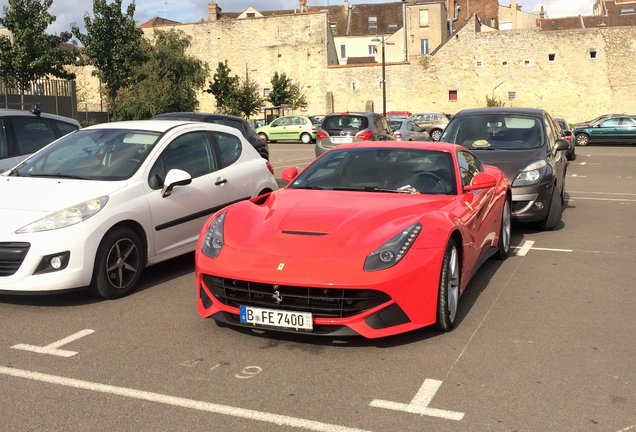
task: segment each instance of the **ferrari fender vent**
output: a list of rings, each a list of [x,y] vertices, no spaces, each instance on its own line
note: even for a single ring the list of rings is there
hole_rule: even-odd
[[[0,277],[5,276],[10,276],[17,272],[27,254],[30,247],[30,243],[22,242],[2,242],[0,245]]]
[[[283,230],[282,233],[285,234],[297,235],[312,236],[323,236],[327,235],[327,233],[319,232],[311,232],[301,231]]]
[[[339,318],[354,316],[362,312],[390,301],[391,299],[386,293],[369,289],[357,289],[323,288],[266,284],[212,276],[204,274],[203,282],[208,289],[219,302],[232,307],[247,306],[275,309],[282,309],[306,312],[310,312],[316,317]]]

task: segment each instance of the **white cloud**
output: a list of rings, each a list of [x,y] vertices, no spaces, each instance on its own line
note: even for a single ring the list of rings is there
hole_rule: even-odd
[[[530,12],[538,14],[543,6],[548,18],[557,18],[562,17],[583,15],[586,16],[592,15],[594,0],[548,0],[546,1],[538,1],[530,11]]]

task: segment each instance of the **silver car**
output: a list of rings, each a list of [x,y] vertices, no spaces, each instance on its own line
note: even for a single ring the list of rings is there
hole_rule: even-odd
[[[393,130],[393,134],[397,141],[433,141],[426,131],[411,120],[389,120],[389,124]]]
[[[341,144],[359,141],[395,141],[393,131],[386,118],[379,114],[371,112],[344,112],[346,113],[330,114],[325,117],[316,136],[315,154],[318,156],[332,148]]]

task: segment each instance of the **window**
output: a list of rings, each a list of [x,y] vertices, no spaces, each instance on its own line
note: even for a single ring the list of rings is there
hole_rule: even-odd
[[[555,54],[551,53],[553,54],[548,54],[548,60],[550,63],[554,63],[556,58],[556,54]]]
[[[516,92],[508,92],[508,100],[511,101],[515,100],[516,98]]]
[[[347,57],[347,49],[346,45],[340,45],[340,55],[341,59],[346,59]]]
[[[420,39],[420,54],[429,54],[429,40],[427,39]]]
[[[352,90],[357,90],[359,89],[359,85],[358,82],[353,82],[351,83],[352,85]]]
[[[163,184],[166,174],[172,169],[180,169],[187,172],[194,178],[212,172],[217,168],[208,137],[207,133],[203,132],[192,132],[180,136],[175,139],[168,145],[152,167],[149,176],[149,185],[154,189],[160,188]],[[240,140],[232,135],[227,135],[236,139],[240,145]]]
[[[458,99],[458,94],[457,90],[449,90],[449,101],[457,101]]]
[[[333,35],[336,31],[336,23],[330,23],[330,28]]]
[[[502,64],[502,66],[506,67],[507,65],[508,67],[508,62],[507,61],[503,61]]]
[[[524,64],[525,66],[529,66],[531,64],[530,60],[524,60]]]
[[[592,59],[596,59],[597,57],[597,51],[595,50],[590,50],[589,53],[589,58]]]
[[[463,186],[469,186],[472,182],[475,175],[483,170],[483,168],[481,164],[471,153],[463,151],[459,151],[457,155],[458,163]]]
[[[397,24],[389,24],[388,26],[388,30],[391,31],[396,31],[398,27]]]
[[[57,138],[52,126],[48,120],[41,118],[17,118],[12,120],[13,127],[18,146],[18,155],[23,155],[33,153],[53,141]]]
[[[375,55],[376,51],[376,46],[374,45],[368,45],[368,53],[370,56]]]
[[[635,14],[636,12],[634,8],[632,7],[627,7],[625,8],[621,8],[620,11],[620,15],[626,15]]]
[[[428,27],[429,25],[429,11],[426,9],[424,9],[419,11],[419,26],[422,27]]]
[[[263,92],[264,97],[268,97],[270,93],[270,89],[269,88],[265,88],[264,87]]]
[[[248,12],[247,14],[246,12],[246,17],[249,18],[253,18],[255,17],[255,13],[253,12]]]
[[[368,29],[372,31],[376,31],[377,29],[377,17],[371,16],[372,17],[368,17]]]
[[[482,61],[478,60],[476,62],[476,67],[481,67],[482,65]]]

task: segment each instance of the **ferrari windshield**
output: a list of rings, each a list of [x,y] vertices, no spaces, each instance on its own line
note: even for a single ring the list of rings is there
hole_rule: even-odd
[[[519,150],[539,148],[544,145],[545,138],[540,118],[528,116],[509,114],[481,114],[456,117],[450,122],[440,140],[446,142],[458,144],[473,150],[495,149],[512,150]]]
[[[356,148],[343,150],[339,149],[331,150],[316,160],[301,173],[288,187],[294,189],[319,189],[422,194],[456,194],[455,174],[451,153],[439,151],[403,148]]]
[[[93,180],[120,180],[129,178],[139,167],[161,134],[156,132],[126,129],[86,129],[69,134],[51,144],[9,172],[10,176],[48,177],[71,178]]]

